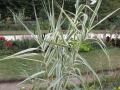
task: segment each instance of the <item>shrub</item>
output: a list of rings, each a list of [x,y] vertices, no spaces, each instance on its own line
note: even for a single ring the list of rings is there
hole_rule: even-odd
[[[40,26],[41,30],[50,30],[50,25],[48,21],[47,20],[43,20],[40,22]]]
[[[86,42],[85,42],[81,44],[80,47],[80,52],[88,52],[94,49],[94,47],[90,44],[92,43]]]
[[[91,43],[86,41],[81,43],[78,43],[80,42],[76,40],[72,40],[69,44],[70,44],[70,46],[74,48],[79,49],[79,52],[88,52],[94,49],[94,48]]]
[[[118,38],[112,38],[108,36],[107,35],[105,42],[106,46],[111,47],[120,47],[120,39]]]
[[[25,39],[23,40],[17,40],[13,41],[13,43],[14,47],[15,47],[22,50],[29,48],[31,48],[38,47],[38,43],[34,40],[33,39],[29,40],[30,39]]]
[[[9,48],[13,47],[13,42],[11,41],[5,41],[5,45],[8,49]]]
[[[6,48],[4,46],[5,41],[5,37],[1,36],[0,37],[0,49]]]

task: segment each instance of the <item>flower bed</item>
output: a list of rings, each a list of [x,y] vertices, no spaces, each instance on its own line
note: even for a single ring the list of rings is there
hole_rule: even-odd
[[[8,48],[14,47],[13,46],[13,42],[8,40],[6,40],[6,38],[2,36],[0,36],[0,45],[1,49]]]
[[[7,55],[12,54],[25,49],[30,48],[37,47],[38,46],[37,42],[33,39],[26,39],[20,40],[18,39],[14,40],[10,40],[4,37],[5,36],[0,36],[0,55]]]

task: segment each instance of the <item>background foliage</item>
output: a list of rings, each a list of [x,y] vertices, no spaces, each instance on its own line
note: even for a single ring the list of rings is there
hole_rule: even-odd
[[[7,17],[12,16],[10,12],[7,8],[8,7],[14,11],[14,12],[19,13],[19,12],[24,10],[24,14],[26,18],[24,19],[28,20],[26,19],[30,20],[34,20],[35,18],[33,10],[33,1],[34,1],[34,3],[36,7],[37,13],[40,19],[41,18],[46,19],[46,17],[45,13],[43,9],[42,2],[44,0],[4,0],[0,0],[0,14],[1,20],[5,20]],[[120,0],[103,0],[102,3],[101,7],[99,11],[98,18],[95,20],[99,20],[107,15],[112,11],[113,11],[118,8],[120,7]],[[117,13],[107,19],[106,21],[96,28],[97,29],[115,29],[119,30],[120,26],[120,12],[117,12]],[[74,5],[76,0],[64,0],[64,9],[66,9],[66,10],[74,12],[75,10]],[[87,1],[89,0],[81,0],[81,3],[89,3],[87,4],[91,3]],[[53,0],[56,1],[61,5],[62,5],[63,1],[61,0]],[[59,15],[59,10],[56,9],[56,16]],[[94,7],[93,5],[92,7]]]

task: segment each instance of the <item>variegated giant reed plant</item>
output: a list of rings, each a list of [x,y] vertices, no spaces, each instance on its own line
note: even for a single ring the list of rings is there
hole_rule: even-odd
[[[79,86],[80,83],[81,87],[82,85],[83,90],[88,90],[86,85],[84,76],[82,72],[81,67],[84,67],[88,69],[91,73],[98,81],[100,84],[102,90],[102,86],[99,77],[89,64],[86,59],[82,57],[80,51],[79,53],[79,45],[83,42],[89,40],[92,42],[94,42],[98,43],[109,59],[109,57],[107,53],[105,44],[104,44],[100,38],[89,38],[88,35],[94,28],[105,20],[110,16],[120,9],[118,9],[114,11],[104,18],[95,24],[94,22],[101,4],[102,0],[98,0],[94,11],[89,5],[80,4],[80,0],[76,0],[75,9],[76,12],[74,13],[64,10],[64,4],[61,6],[53,0],[48,0],[48,2],[43,1],[43,6],[46,13],[48,17],[49,23],[51,27],[49,36],[47,34],[43,40],[39,22],[36,12],[35,7],[34,7],[36,19],[36,23],[38,35],[37,36],[27,28],[21,20],[10,10],[13,14],[21,23],[25,28],[34,38],[39,45],[39,47],[35,48],[30,48],[26,50],[24,50],[15,54],[2,59],[3,60],[14,58],[18,58],[22,59],[36,62],[40,63],[40,72],[38,72],[30,76],[22,82],[20,84],[30,80],[34,78],[35,82],[33,83],[40,82],[32,89],[35,90],[40,90],[40,88],[44,86],[46,90],[67,90],[68,86],[72,86],[70,90],[74,88],[76,90],[81,90]],[[66,18],[69,22],[69,27],[66,34],[64,35],[61,31],[61,27],[65,20]],[[56,22],[54,9],[55,4],[56,4],[60,11],[60,13],[57,21]],[[73,40],[77,40],[78,42],[78,46],[74,47],[69,45],[69,42]],[[40,54],[41,54],[43,58],[41,61],[41,58],[37,59],[31,59],[26,57],[31,56],[40,56]],[[33,51],[39,49],[43,52],[41,53],[30,53]],[[91,16],[88,16],[87,12],[85,12],[86,8],[90,13],[91,11]],[[80,81],[81,82],[78,84],[73,81],[75,79],[76,81],[76,79]],[[48,7],[46,3],[48,3]]]

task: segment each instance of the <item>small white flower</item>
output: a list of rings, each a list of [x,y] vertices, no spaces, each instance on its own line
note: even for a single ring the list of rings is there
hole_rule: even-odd
[[[91,0],[91,3],[89,4],[93,5],[98,1],[94,0]]]

